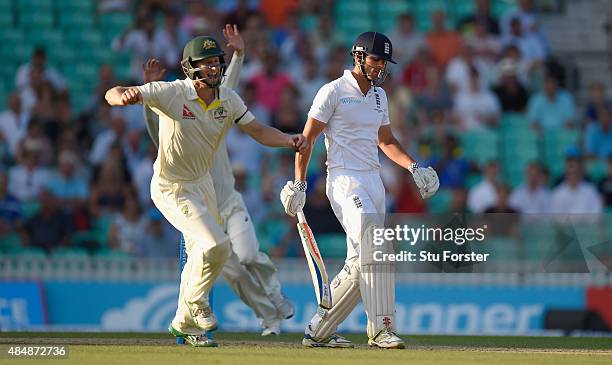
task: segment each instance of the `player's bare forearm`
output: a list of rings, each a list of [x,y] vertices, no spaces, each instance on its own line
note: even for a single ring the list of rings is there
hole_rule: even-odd
[[[386,125],[379,128],[379,147],[387,157],[400,166],[404,168],[409,168],[415,161],[403,148],[400,144],[398,140],[393,136],[391,129],[389,125]]]
[[[242,130],[258,142],[269,147],[284,147],[296,150],[303,150],[305,147],[305,139],[300,135],[290,135],[282,132],[275,128],[267,126],[254,120],[247,124],[239,126]]]
[[[138,88],[134,87],[129,87],[117,86],[108,90],[105,95],[105,98],[108,104],[112,106],[123,106],[128,105],[135,104],[142,101],[142,96]]]
[[[302,181],[306,181],[306,173],[311,156],[314,144],[319,136],[323,131],[326,125],[326,124],[311,117],[309,117],[304,128],[303,134],[306,139],[306,147],[304,151],[296,153],[295,162],[295,180]]]

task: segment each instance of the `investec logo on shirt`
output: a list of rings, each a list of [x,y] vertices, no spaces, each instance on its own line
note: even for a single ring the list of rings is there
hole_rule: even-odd
[[[341,98],[340,101],[341,104],[359,104],[363,101],[359,98],[353,97],[344,97],[346,98]]]

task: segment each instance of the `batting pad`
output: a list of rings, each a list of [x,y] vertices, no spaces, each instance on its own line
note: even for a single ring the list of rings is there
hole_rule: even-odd
[[[324,339],[335,333],[339,324],[343,322],[359,302],[361,298],[359,288],[359,265],[356,263],[351,265],[345,265],[340,273],[335,277],[331,283],[331,296],[333,301],[331,309],[327,311],[321,310],[314,316],[309,325],[310,331],[310,335],[316,339]]]
[[[367,333],[369,338],[373,339],[382,329],[386,328],[393,331],[395,327],[394,319],[395,309],[395,273],[393,265],[387,264],[375,264],[373,265],[366,265],[361,267],[361,273],[360,288],[367,316]]]

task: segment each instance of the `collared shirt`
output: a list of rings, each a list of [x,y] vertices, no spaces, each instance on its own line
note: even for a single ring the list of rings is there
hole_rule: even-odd
[[[583,181],[574,188],[564,182],[552,191],[551,213],[582,214],[599,214],[603,211],[602,200],[595,187],[590,183]]]
[[[380,169],[378,154],[378,131],[381,126],[390,124],[389,118],[387,97],[385,91],[379,87],[371,87],[364,97],[355,78],[349,70],[345,70],[343,76],[323,86],[318,92],[309,111],[308,116],[327,124],[324,130],[328,169],[339,168],[366,171]]]
[[[510,196],[509,201],[510,206],[521,213],[528,214],[547,214],[550,208],[551,197],[551,193],[549,189],[544,187],[540,187],[534,190],[530,190],[526,185],[521,185],[515,189]]]
[[[529,101],[528,108],[528,117],[530,122],[535,122],[544,128],[562,128],[564,124],[576,117],[575,103],[572,96],[566,90],[558,90],[553,100],[549,99],[545,92],[540,92],[532,96]]]
[[[241,98],[232,90],[223,86],[219,87],[219,97],[213,101],[210,105],[206,105],[198,96],[192,81],[187,79],[170,82],[152,82],[138,87],[142,95],[144,104],[149,106],[159,117],[159,145],[158,156],[154,168],[156,174],[167,180],[179,182],[184,181],[192,181],[200,178],[209,172],[212,166],[215,153],[230,127],[235,124],[245,125],[251,122],[254,118],[245,105]]]

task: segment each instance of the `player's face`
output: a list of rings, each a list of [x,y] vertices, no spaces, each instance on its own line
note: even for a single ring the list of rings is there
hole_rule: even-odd
[[[221,75],[221,66],[219,57],[210,57],[205,59],[197,61],[193,63],[194,68],[198,69],[199,74],[201,78],[209,82],[214,84],[218,79]]]
[[[377,78],[380,72],[385,69],[386,61],[376,56],[368,55],[365,60],[365,69],[367,76],[371,79]]]

